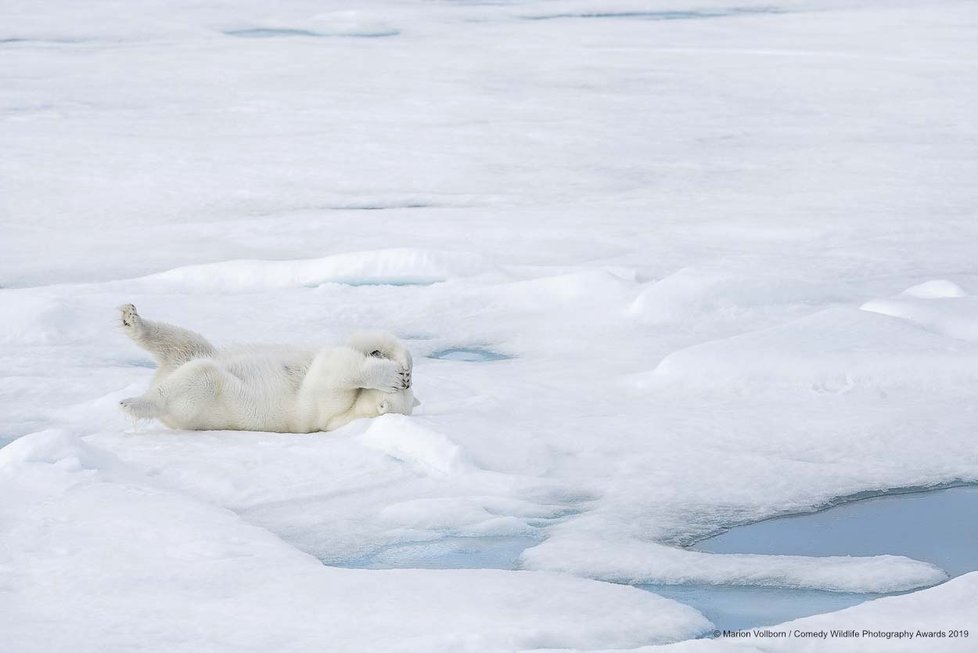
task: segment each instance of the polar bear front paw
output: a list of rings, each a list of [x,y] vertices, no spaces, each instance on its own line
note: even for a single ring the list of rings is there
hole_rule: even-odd
[[[410,387],[410,371],[403,368],[395,362],[385,359],[375,359],[370,359],[370,366],[365,387],[380,390],[387,393],[393,393]]]

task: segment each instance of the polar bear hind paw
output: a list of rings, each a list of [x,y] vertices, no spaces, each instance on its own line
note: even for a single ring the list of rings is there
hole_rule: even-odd
[[[138,330],[141,326],[141,319],[137,312],[136,308],[132,303],[120,306],[121,320],[124,328],[132,330]]]
[[[151,419],[157,417],[161,414],[160,408],[154,401],[141,397],[130,397],[120,401],[120,408],[130,416],[136,419]]]

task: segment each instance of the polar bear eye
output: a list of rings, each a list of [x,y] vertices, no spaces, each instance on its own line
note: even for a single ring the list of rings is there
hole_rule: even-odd
[[[384,356],[380,350],[375,350],[369,354],[372,357],[376,357],[380,358]]]

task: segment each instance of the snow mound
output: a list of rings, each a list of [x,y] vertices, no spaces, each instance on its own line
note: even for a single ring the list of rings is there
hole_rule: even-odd
[[[831,293],[814,285],[789,279],[751,277],[718,269],[688,267],[679,270],[649,285],[630,305],[629,314],[644,324],[666,324],[679,323],[707,314],[717,317],[730,317],[759,310],[770,310],[772,306],[782,306],[831,299]]]
[[[81,322],[70,304],[65,299],[42,296],[34,296],[18,291],[10,291],[0,294],[0,311],[3,315],[0,325],[0,343],[21,344],[51,344],[76,340],[79,336]]]
[[[642,377],[640,383],[735,389],[775,388],[788,386],[822,392],[840,392],[862,387],[915,387],[956,384],[963,380],[978,381],[978,347],[941,337],[912,324],[868,312],[845,308],[831,308],[781,326],[705,343],[677,351],[667,356],[652,373]]]
[[[951,281],[945,280],[932,280],[908,288],[900,294],[904,296],[922,299],[935,299],[944,298],[963,297],[967,295],[961,287]]]
[[[464,461],[460,448],[447,437],[423,425],[418,418],[411,418],[407,416],[390,414],[374,419],[359,439],[364,446],[381,452],[408,465],[419,473],[426,474],[450,474],[465,470],[469,465]]]
[[[0,450],[0,468],[9,468],[26,465],[53,465],[66,471],[97,470],[111,463],[116,458],[104,450],[87,445],[76,435],[64,429],[48,429],[19,438]]]
[[[585,538],[558,536],[524,552],[521,559],[525,568],[561,571],[597,579],[634,584],[688,584],[747,585],[816,589],[845,592],[896,592],[934,585],[947,579],[947,574],[933,565],[900,556],[844,557],[819,557],[743,554],[714,554],[688,550],[633,539],[616,542],[613,556],[596,556],[594,552],[607,549],[607,541]]]
[[[497,286],[493,291],[497,297],[497,302],[508,309],[516,308],[539,311],[557,306],[567,306],[579,308],[581,301],[598,301],[615,306],[621,304],[634,285],[634,281],[622,277],[609,270],[584,270],[523,280]]]
[[[399,30],[394,28],[378,15],[360,10],[336,10],[315,15],[312,20],[319,32],[329,35],[363,37],[370,37],[393,36],[399,34]]]
[[[978,298],[966,296],[957,286],[946,287],[949,282],[935,281],[913,287],[893,298],[872,300],[862,305],[861,310],[902,319],[935,333],[962,340],[978,342]]]
[[[143,281],[202,291],[227,291],[314,286],[327,283],[358,285],[420,285],[441,282],[452,278],[472,276],[491,270],[490,266],[482,256],[458,252],[401,248],[339,254],[315,259],[281,261],[241,260],[182,267],[141,278]]]

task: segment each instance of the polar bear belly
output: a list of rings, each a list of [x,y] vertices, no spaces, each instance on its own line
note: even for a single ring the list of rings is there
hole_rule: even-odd
[[[301,412],[297,407],[298,391],[304,376],[304,367],[301,360],[259,352],[249,353],[235,353],[190,361],[173,372],[166,380],[168,387],[178,384],[180,391],[176,393],[181,398],[171,403],[162,421],[173,428],[201,430],[245,430],[291,432],[307,430],[297,423]]]

